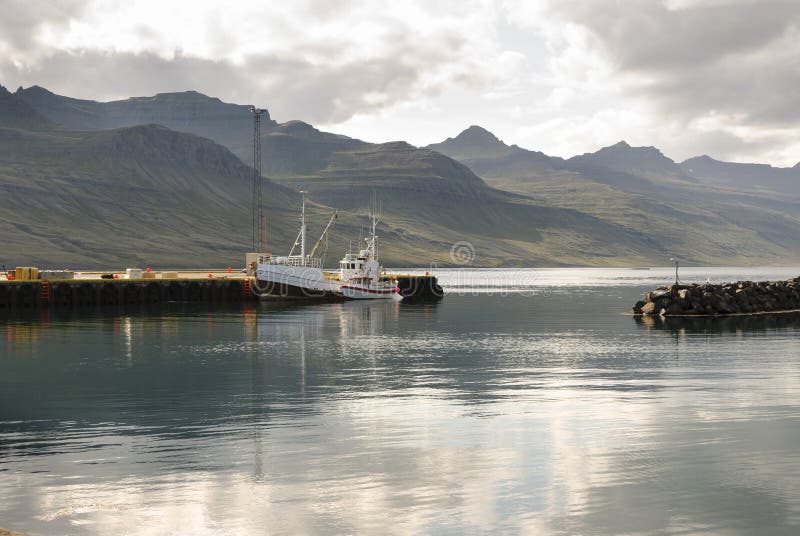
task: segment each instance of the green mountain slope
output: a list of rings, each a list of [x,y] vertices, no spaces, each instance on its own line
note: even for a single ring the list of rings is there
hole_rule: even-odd
[[[249,249],[251,170],[221,146],[207,140],[152,125],[96,132],[51,131],[42,133],[0,127],[0,233],[3,237],[2,260],[6,264],[89,268],[139,266],[182,267],[241,266],[243,253]],[[567,239],[588,251],[603,252],[604,242],[617,232],[607,228],[605,238],[591,221],[581,215],[530,206],[524,200],[482,199],[470,184],[477,179],[468,173],[462,193],[439,188],[432,179],[424,192],[410,193],[409,184],[390,190],[380,189],[385,219],[381,227],[385,262],[392,265],[448,263],[451,245],[460,240],[471,239],[476,252],[475,262],[490,265],[508,263],[527,264],[531,258],[550,265],[570,261],[557,255]],[[270,250],[287,253],[297,231],[299,194],[270,182],[264,183]],[[334,261],[366,224],[363,214],[344,212],[335,226],[327,260]],[[358,199],[363,192],[362,202],[349,201],[349,207],[356,210],[367,204],[374,188],[347,188],[349,199]],[[313,229],[320,229],[330,211],[326,206],[312,206],[310,240],[314,239]],[[341,193],[335,187],[318,193],[320,198],[341,199]],[[459,209],[442,213],[442,201],[453,201]],[[412,212],[405,203],[408,199],[420,205]],[[616,253],[637,254],[634,248]],[[450,195],[446,200],[435,193]]]
[[[356,210],[369,204],[374,195],[380,196],[384,217],[392,240],[384,251],[391,249],[409,264],[426,264],[425,257],[420,257],[424,244],[431,244],[434,251],[428,255],[435,263],[452,264],[449,254],[452,244],[468,241],[474,249],[474,263],[485,266],[542,264],[553,265],[576,264],[615,264],[621,261],[640,262],[660,251],[661,246],[642,234],[576,211],[544,206],[529,198],[490,188],[467,167],[434,151],[416,148],[403,141],[332,152],[326,166],[313,174],[275,178],[281,184],[309,191],[318,202],[346,210]],[[399,252],[394,240],[403,235],[422,235],[425,239],[409,250]]]
[[[106,102],[78,99],[57,95],[38,85],[24,89],[20,88],[15,95],[43,116],[69,130],[104,130],[149,124],[156,124],[178,131],[193,134],[213,140],[228,147],[235,146],[250,147],[253,121],[250,106],[225,103],[217,99],[192,91],[159,94],[149,97],[136,97],[118,101]],[[267,113],[261,118],[266,129],[275,124]]]
[[[9,93],[0,96],[0,218],[0,262],[9,265],[65,266],[91,268],[139,265],[193,267],[243,265],[243,253],[252,248],[250,205],[253,172],[227,149],[207,139],[152,125],[83,133],[54,127],[26,104]],[[296,236],[300,194],[270,181],[263,181],[264,199],[269,218],[268,237],[276,249],[287,250]],[[321,225],[330,208],[312,206],[312,227]],[[361,222],[352,221],[349,232],[356,232]],[[337,249],[345,248],[341,240]]]
[[[623,140],[614,145],[603,148],[595,152],[573,157],[567,160],[566,166],[570,169],[598,179],[605,178],[609,183],[628,184],[624,179],[614,179],[614,176],[643,178],[658,185],[675,185],[686,186],[696,183],[695,179],[684,172],[682,168],[654,147],[632,147]]]
[[[27,103],[22,100],[17,98],[4,87],[0,84],[0,124],[10,128],[18,128],[32,130],[52,129],[55,125],[49,120],[37,112]]]
[[[79,132],[55,127],[38,131],[0,126],[0,231],[3,237],[3,263],[46,266],[94,267],[239,265],[250,244],[250,202],[252,170],[223,147],[206,139],[153,125]],[[474,262],[484,265],[581,262],[590,254],[607,252],[606,242],[619,235],[619,229],[601,225],[580,214],[538,207],[526,200],[491,190],[467,168],[444,156],[404,144],[369,145],[322,133],[298,123],[288,123],[269,136],[301,139],[320,145],[315,173],[280,179],[291,186],[312,188],[315,198],[344,209],[332,236],[329,259],[334,260],[367,223],[363,211],[376,192],[383,203],[384,220],[381,229],[384,259],[389,265],[451,264],[450,247],[458,241],[471,241],[475,250]],[[265,197],[271,251],[287,252],[296,234],[299,193],[266,180]],[[286,150],[287,167],[314,169],[313,160]],[[331,209],[318,205],[311,208],[312,228],[320,229]],[[643,241],[632,235],[614,254],[639,255],[634,245]],[[576,244],[584,253],[574,260],[563,253],[564,244]],[[30,121],[38,114],[28,107],[22,107]]]
[[[481,135],[485,147],[476,147],[474,134],[476,127],[471,127],[460,135],[429,147],[453,155],[476,170],[487,183],[496,188],[527,196],[546,206],[570,209],[648,236],[661,247],[660,263],[673,254],[700,264],[791,262],[800,258],[800,204],[774,195],[752,195],[743,190],[729,187],[722,190],[704,178],[690,173],[684,164],[680,166],[652,147],[635,148],[623,142],[596,152],[564,160],[504,144],[491,135]],[[464,143],[464,134],[471,139]]]
[[[475,265],[571,264],[640,262],[657,254],[662,247],[640,233],[573,211],[541,206],[530,199],[493,190],[466,167],[440,154],[403,143],[372,144],[320,131],[297,120],[281,124],[267,121],[263,130],[264,171],[275,180],[296,190],[305,188],[313,201],[352,213],[353,218],[362,217],[374,196],[381,199],[384,217],[383,237],[388,240],[383,250],[387,265],[452,264],[450,249],[454,243],[468,241],[475,247]],[[245,109],[196,94],[167,94],[107,103],[94,103],[57,96],[38,87],[20,91],[16,94],[52,120],[71,128],[103,129],[140,120],[153,120],[169,127],[203,135],[227,145],[247,163],[251,157],[251,125],[232,128],[245,114],[248,122],[253,120]],[[175,105],[175,99],[229,114],[229,120],[208,121],[189,104]],[[340,227],[335,234],[348,239],[358,235]]]
[[[264,173],[294,191],[305,188],[314,202],[345,211],[334,235],[341,244],[356,236],[373,197],[381,198],[385,262],[395,265],[451,264],[450,247],[465,240],[475,248],[475,265],[616,265],[661,263],[674,254],[699,263],[789,262],[798,258],[798,205],[784,197],[717,187],[689,172],[653,148],[635,148],[623,143],[566,160],[508,145],[476,125],[455,137],[421,150],[404,143],[372,144],[319,130],[298,120],[279,124],[267,118],[262,131]],[[252,117],[247,106],[228,104],[195,92],[173,93],[106,103],[69,99],[36,87],[18,91],[15,95],[48,120],[70,129],[102,130],[149,122],[205,137],[224,145],[245,162],[251,162]],[[249,189],[237,196],[248,219]],[[279,229],[281,221],[294,222],[292,214],[273,213]],[[277,240],[292,241],[288,228]],[[148,157],[141,155],[128,155],[132,161]],[[241,227],[249,232],[249,219]]]
[[[86,267],[144,265],[177,266],[241,265],[244,252],[251,242],[249,206],[248,202],[251,185],[251,171],[225,149],[207,140],[170,131],[161,127],[143,126],[95,133],[80,133],[64,131],[38,132],[0,128],[0,230],[4,263]],[[277,239],[288,242],[293,231],[286,226],[292,215],[286,207],[297,202],[297,194],[269,182],[265,187],[267,202],[273,212],[283,213],[271,231]]]
[[[20,89],[14,94],[23,102],[51,121],[71,130],[105,130],[147,124],[156,124],[178,131],[205,137],[225,146],[246,163],[252,163],[253,116],[248,105],[231,104],[193,91],[159,94],[149,97],[138,97],[108,102],[76,99],[55,94],[38,85],[24,89]],[[331,152],[368,145],[363,142],[339,135],[322,132],[301,121],[291,121],[279,124],[270,118],[266,110],[262,117],[262,137],[263,171],[267,176],[303,174],[324,167]]]
[[[800,198],[800,163],[792,168],[780,168],[765,164],[735,163],[719,161],[704,155],[683,161],[680,166],[686,173],[695,177],[702,183],[721,188],[740,192],[787,195],[793,198]]]

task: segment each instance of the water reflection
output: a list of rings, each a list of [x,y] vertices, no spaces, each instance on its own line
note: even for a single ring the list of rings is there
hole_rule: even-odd
[[[800,520],[800,497],[795,484],[800,475],[798,410],[800,337],[796,317],[781,324],[739,324],[735,327],[635,323],[622,314],[643,289],[607,287],[539,296],[452,296],[439,303],[414,305],[372,302],[315,305],[265,304],[213,309],[196,306],[117,310],[111,314],[55,313],[47,323],[20,319],[0,324],[5,353],[0,356],[0,521],[10,527],[44,534],[295,533],[657,533],[781,531]]]
[[[637,316],[633,317],[638,326],[651,330],[663,330],[682,335],[689,334],[739,334],[800,329],[800,313],[793,313],[710,317],[706,316],[684,317]]]

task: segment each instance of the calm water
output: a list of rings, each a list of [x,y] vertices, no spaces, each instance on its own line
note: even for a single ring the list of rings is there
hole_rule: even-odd
[[[438,304],[355,303],[296,306],[265,305],[212,310],[179,306],[148,310],[87,311],[0,319],[0,526],[40,534],[466,534],[470,533],[587,534],[653,533],[788,534],[800,532],[800,315],[644,323],[624,314],[643,292],[670,279],[671,270],[567,270],[437,272],[451,294]],[[800,274],[800,269],[696,269],[681,272],[686,281],[783,278]]]

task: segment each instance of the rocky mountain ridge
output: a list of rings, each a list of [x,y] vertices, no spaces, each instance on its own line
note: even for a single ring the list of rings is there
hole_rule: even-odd
[[[432,262],[452,264],[448,249],[453,243],[467,241],[476,247],[475,265],[615,265],[655,263],[674,254],[699,263],[747,263],[796,258],[798,217],[785,198],[763,197],[754,205],[749,193],[726,191],[714,200],[693,175],[654,148],[634,148],[624,143],[566,160],[504,143],[488,131],[474,125],[458,136],[421,149],[402,142],[375,144],[319,130],[298,120],[279,123],[265,119],[262,135],[265,174],[292,191],[307,189],[313,201],[359,216],[375,196],[382,198],[386,229],[383,235],[396,246],[385,249],[389,263],[404,264],[423,255]],[[69,132],[81,125],[100,136],[109,127],[149,120],[169,129],[211,139],[233,151],[246,166],[251,160],[252,117],[247,106],[225,103],[195,92],[175,93],[103,103],[64,98],[41,88],[20,89],[13,95],[49,121],[61,124],[53,129]],[[181,175],[165,158],[158,157],[165,173]],[[134,130],[126,134],[121,145],[141,143]],[[212,168],[214,173],[224,177],[228,171]]]

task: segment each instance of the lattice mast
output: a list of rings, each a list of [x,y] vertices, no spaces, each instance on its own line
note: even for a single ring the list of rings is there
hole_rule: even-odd
[[[262,192],[262,167],[261,144],[261,116],[267,110],[254,107],[251,107],[250,110],[254,117],[253,144],[253,182],[252,205],[252,251],[257,253],[262,247],[264,238],[263,220],[264,216]]]

